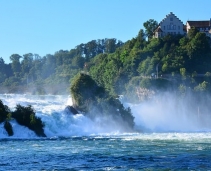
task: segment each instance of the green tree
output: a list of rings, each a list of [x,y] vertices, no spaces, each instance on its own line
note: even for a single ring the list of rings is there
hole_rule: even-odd
[[[188,31],[188,38],[191,39],[195,37],[198,32],[199,34],[199,30],[197,28],[193,27]]]
[[[20,73],[21,71],[21,67],[20,60],[22,57],[21,56],[17,54],[14,54],[10,56],[10,60],[12,61],[12,69],[14,73]]]
[[[22,72],[25,73],[29,73],[29,71],[32,66],[33,58],[33,54],[31,53],[27,53],[29,54],[24,54],[23,56],[23,60],[21,62]]]
[[[155,30],[158,26],[158,22],[152,19],[149,20],[143,23],[143,25],[145,29],[145,33],[149,40],[150,39],[153,37],[153,34]]]
[[[81,73],[76,76],[70,88],[72,99],[73,99],[74,107],[79,110],[85,112],[92,118],[96,116],[106,116],[113,119],[118,122],[123,121],[127,127],[132,128],[133,128],[134,124],[134,116],[133,118],[130,108],[126,109],[116,97],[112,96],[111,96],[106,92],[104,88],[98,86],[97,84],[89,75]]]
[[[0,72],[3,72],[5,67],[5,62],[3,58],[1,56],[0,59]]]
[[[138,48],[144,49],[142,48],[145,46],[146,42],[146,36],[143,29],[140,29],[140,30],[136,38],[137,39],[136,46]]]
[[[72,82],[70,89],[73,101],[73,106],[80,111],[85,112],[87,112],[88,111],[90,106],[93,102],[95,100],[96,96],[98,96],[100,92],[100,88],[96,83],[90,76],[86,74],[81,73],[77,75]]]
[[[108,53],[113,53],[115,51],[116,47],[116,39],[112,38],[114,39],[106,39],[105,44],[105,52]]]
[[[0,83],[4,82],[7,76],[5,70],[6,72],[6,65],[2,57],[0,57]]]
[[[77,56],[73,58],[72,62],[72,66],[76,67],[74,68],[80,68],[81,70],[84,66],[85,62],[85,58],[83,57]]]
[[[42,71],[42,76],[44,79],[50,76],[55,73],[56,69],[56,59],[54,55],[48,54],[44,57],[44,63]]]
[[[148,72],[147,72],[150,65],[151,58],[149,56],[148,58],[140,63],[138,68],[138,72],[142,75],[147,76],[148,74]]]

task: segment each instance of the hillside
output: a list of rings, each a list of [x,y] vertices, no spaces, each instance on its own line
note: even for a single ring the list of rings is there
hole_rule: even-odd
[[[179,35],[169,35],[163,38],[158,38],[160,39],[153,38],[146,42],[144,31],[140,30],[138,36],[128,41],[121,47],[117,49],[114,53],[108,54],[100,54],[91,60],[88,64],[88,70],[91,76],[97,81],[99,85],[105,87],[111,94],[125,94],[130,100],[130,97],[136,97],[136,100],[142,100],[138,96],[141,94],[150,94],[149,90],[154,92],[164,90],[178,91],[178,93],[185,93],[186,90],[190,90],[194,92],[210,92],[211,58],[211,54],[210,41],[204,33],[199,32],[193,28],[186,37]]]
[[[99,86],[104,87],[106,91],[113,95],[118,95],[123,94],[129,100],[140,101],[158,91],[172,90],[182,94],[188,91],[199,92],[210,92],[211,70],[211,54],[210,41],[205,34],[193,28],[186,37],[179,35],[169,35],[163,38],[155,39],[157,38],[146,39],[146,31],[141,29],[136,37],[124,43],[115,39],[110,39],[94,40],[87,43],[79,45],[69,51],[60,50],[53,55],[49,54],[43,57],[36,54],[29,53],[22,56],[16,54],[10,55],[11,63],[6,65],[1,57],[0,62],[0,79],[1,93],[19,93],[46,94],[65,94],[69,93],[69,89],[70,83],[75,75],[80,72],[84,72],[90,75],[96,81]]]
[[[78,72],[82,71],[86,67],[86,63],[90,61],[90,59],[97,55],[101,53],[112,53],[119,47],[123,45],[121,41],[114,39],[103,39],[93,40],[89,42],[78,45],[73,49],[69,50],[60,50],[52,54],[47,54],[46,56],[42,57],[37,54],[28,53],[21,56],[18,54],[12,54],[10,57],[11,63],[6,64],[2,58],[0,58],[0,93],[21,93],[44,94],[65,94],[69,93],[69,85],[71,80]]]

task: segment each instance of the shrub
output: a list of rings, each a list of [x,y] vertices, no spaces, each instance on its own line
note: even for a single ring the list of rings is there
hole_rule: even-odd
[[[99,96],[104,93],[104,89],[98,86],[96,83],[90,76],[86,74],[80,73],[74,79],[70,88],[71,94],[73,101],[73,106],[77,109],[83,112],[87,112],[89,109],[89,107],[93,101],[95,101],[97,96]]]
[[[9,106],[4,105],[2,101],[0,99],[0,123],[4,122],[6,120],[7,116],[10,112],[9,108],[7,107]]]
[[[79,74],[81,75],[76,76],[70,88],[72,97],[74,103],[74,107],[84,112],[88,113],[90,117],[95,117],[97,112],[97,115],[109,116],[109,119],[111,115],[113,119],[118,122],[121,120],[122,121],[127,125],[127,127],[133,128],[134,124],[134,118],[131,113],[130,109],[125,109],[121,102],[115,97],[110,95],[106,92],[104,88],[98,86],[96,82],[88,75],[84,74]]]
[[[9,136],[13,136],[14,135],[12,126],[9,121],[5,121],[4,123],[4,127],[7,132]]]
[[[96,107],[101,110],[98,112],[101,113],[105,116],[113,116],[113,120],[114,118],[118,123],[121,119],[124,123],[126,128],[133,128],[135,124],[134,123],[134,118],[131,112],[131,109],[129,108],[125,108],[121,102],[120,101],[120,100],[112,96],[108,96],[107,98],[100,99],[99,98],[97,103],[95,103],[95,107]]]
[[[12,117],[16,119],[16,120],[19,124],[27,127],[35,132],[38,136],[42,136],[45,137],[44,130],[43,131],[44,124],[41,120],[41,119],[35,116],[35,112],[31,105],[25,107],[20,105],[17,105],[15,110],[12,114]]]

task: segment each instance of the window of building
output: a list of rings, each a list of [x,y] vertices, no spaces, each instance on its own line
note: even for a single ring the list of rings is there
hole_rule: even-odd
[[[165,31],[165,27],[164,25],[164,29]]]
[[[170,21],[173,21],[173,18],[170,18]]]
[[[178,30],[180,30],[180,26],[178,26]]]
[[[171,30],[173,30],[173,24],[170,25]]]
[[[170,30],[176,30],[176,25],[173,25],[173,23],[169,23],[171,24],[166,27]]]

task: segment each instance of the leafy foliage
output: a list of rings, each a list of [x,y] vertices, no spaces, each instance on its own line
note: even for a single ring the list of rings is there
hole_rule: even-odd
[[[83,73],[79,73],[81,74],[77,75],[75,79],[74,79],[70,89],[74,105],[75,108],[87,113],[88,113],[88,116],[93,117],[97,115],[109,116],[113,117],[114,120],[118,121],[120,120],[126,124],[129,128],[133,128],[134,124],[134,118],[131,113],[130,109],[125,109],[121,102],[113,96],[109,95],[104,89],[104,88],[98,86],[96,82],[88,75]]]
[[[0,123],[4,122],[7,118],[10,112],[9,108],[8,107],[8,106],[3,104],[2,100],[0,100]]]
[[[200,84],[204,81],[210,83],[211,80],[209,74],[205,75],[205,73],[211,73],[211,58],[210,39],[205,34],[200,32],[193,28],[187,37],[184,37],[180,35],[168,35],[162,38],[156,39],[151,38],[147,42],[144,37],[147,31],[140,30],[138,36],[127,42],[121,47],[115,51],[115,53],[103,55],[99,55],[92,59],[89,63],[90,66],[88,71],[94,80],[101,86],[106,88],[107,91],[114,95],[121,94],[136,98],[137,96],[137,88],[141,87],[155,90],[176,88],[176,92],[181,84],[186,86],[193,90],[197,90],[196,86]],[[131,85],[131,81],[134,78],[139,78],[138,84]],[[205,89],[207,93],[211,90]],[[158,76],[161,79],[154,79]]]
[[[99,95],[103,93],[103,89],[99,87],[96,83],[89,75],[83,73],[79,73],[72,82],[71,89],[70,87],[72,97],[73,99],[74,107],[81,111],[86,112],[88,111],[90,105],[96,100],[96,96],[101,96]]]
[[[12,54],[10,57],[11,63],[5,64],[4,60],[0,57],[0,87],[1,85],[0,93],[17,93],[28,92],[36,94],[64,94],[68,92],[69,81],[73,78],[75,74],[76,74],[82,70],[87,70],[85,69],[89,66],[85,65],[94,57],[99,54],[113,53],[115,50],[123,45],[121,41],[114,39],[105,39],[93,40],[84,44],[83,43],[70,50],[60,50],[52,54],[48,54],[42,57],[37,54],[28,53],[21,56],[18,54]]]
[[[9,136],[13,136],[14,134],[12,126],[9,121],[5,121],[4,123],[4,127],[7,132]]]
[[[98,99],[97,107],[98,113],[105,116],[109,116],[111,115],[115,121],[119,122],[123,122],[125,127],[130,129],[134,127],[134,118],[131,112],[131,109],[129,108],[125,108],[121,102],[116,98],[111,96],[107,96],[109,97],[103,98]]]
[[[40,118],[37,117],[36,118],[34,109],[30,106],[25,107],[20,105],[18,105],[16,106],[16,110],[13,112],[12,113],[8,107],[9,106],[4,105],[2,101],[0,99],[0,123],[4,122],[4,127],[10,137],[11,136],[14,134],[12,126],[10,122],[8,122],[12,119],[16,119],[16,120],[19,124],[27,127],[32,130],[39,136],[45,136],[44,131],[43,129],[44,125]]]
[[[41,57],[37,54],[28,53],[21,56],[17,54],[12,54],[10,58],[12,63],[6,65],[1,57],[0,60],[0,91],[5,93],[9,88],[9,92],[31,92],[35,94],[43,94],[48,93],[57,94],[68,93],[69,82],[72,82],[75,75],[83,71],[89,74],[97,84],[99,86],[104,88],[110,95],[115,96],[120,94],[133,96],[137,96],[136,89],[144,85],[143,79],[146,79],[145,83],[149,82],[153,86],[146,86],[149,88],[165,89],[167,85],[175,88],[175,91],[179,91],[180,85],[184,85],[195,92],[200,88],[194,88],[206,81],[208,86],[211,82],[211,78],[207,73],[211,73],[211,41],[206,35],[195,28],[191,29],[186,36],[178,35],[169,35],[157,39],[152,36],[155,28],[159,25],[155,20],[151,19],[143,23],[144,29],[140,29],[136,37],[124,43],[115,39],[105,39],[93,40],[86,43],[82,43],[69,51],[67,50],[60,50],[52,54]],[[132,80],[139,77],[139,84],[132,85]],[[78,101],[81,104],[79,95],[77,95]],[[204,91],[211,92],[207,87]],[[89,103],[89,97],[85,100]],[[160,79],[156,81],[157,75]]]
[[[144,26],[146,30],[145,32],[147,33],[145,33],[150,40],[153,36],[154,29],[155,30],[158,26],[158,22],[152,19],[149,20],[143,23]]]
[[[15,110],[12,114],[12,117],[16,119],[16,120],[19,124],[27,127],[32,130],[39,136],[45,136],[44,131],[43,129],[44,125],[40,118],[39,118],[35,116],[35,112],[33,108],[30,105],[26,107],[19,105],[17,105]]]

